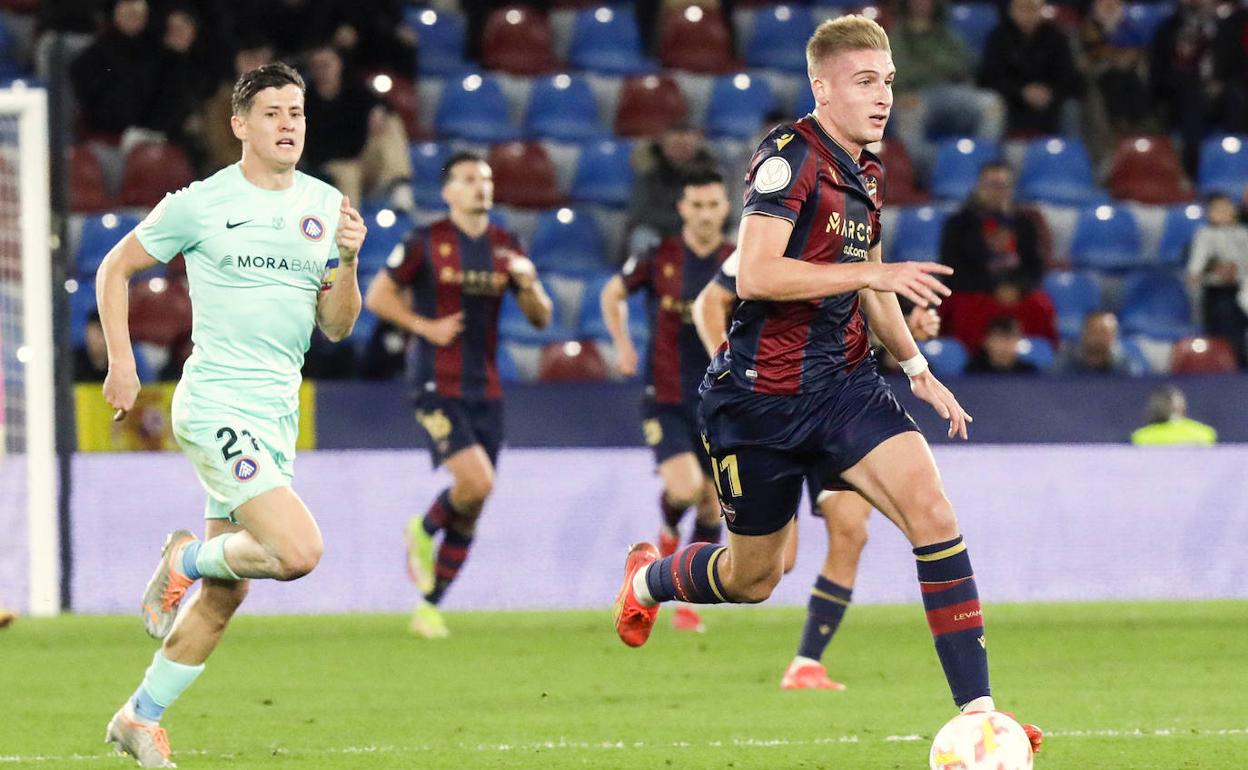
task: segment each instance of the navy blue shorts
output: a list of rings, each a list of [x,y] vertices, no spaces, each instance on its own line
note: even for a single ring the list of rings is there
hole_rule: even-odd
[[[783,528],[795,515],[807,475],[818,478],[823,488],[850,489],[840,475],[891,436],[919,430],[870,361],[866,361],[834,387],[818,392],[793,396],[756,394],[737,387],[727,378],[703,391],[701,410],[705,434],[710,447],[722,507],[729,530],[740,535],[765,535]]]
[[[445,397],[435,393],[425,393],[415,398],[413,405],[417,422],[427,436],[435,469],[457,452],[474,445],[480,445],[485,451],[492,465],[497,467],[497,459],[504,437],[502,401],[493,400],[474,401]]]
[[[711,474],[710,460],[702,442],[696,405],[658,403],[649,397],[642,400],[641,408],[644,439],[654,453],[656,466],[681,453],[693,452],[704,474],[709,478]]]

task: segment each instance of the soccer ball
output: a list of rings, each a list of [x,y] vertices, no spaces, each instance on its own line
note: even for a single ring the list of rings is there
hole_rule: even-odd
[[[933,741],[929,758],[931,770],[1029,770],[1034,766],[1030,742],[1024,730],[1015,720],[1003,713],[995,711],[962,713],[949,721],[937,734]]]

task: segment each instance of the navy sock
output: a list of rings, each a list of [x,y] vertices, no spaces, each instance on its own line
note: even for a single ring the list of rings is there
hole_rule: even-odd
[[[695,526],[690,538],[690,543],[702,542],[716,544],[720,542],[722,531],[722,526],[718,521],[712,525],[705,525],[700,522],[695,522]]]
[[[827,646],[837,631],[852,597],[852,590],[819,575],[816,579],[808,605],[807,617],[797,655],[817,661],[821,659]]]
[[[719,578],[717,562],[727,548],[706,543],[694,543],[650,565],[646,574],[647,586],[652,597],[659,602],[675,600],[698,604],[712,604],[730,601],[725,595]]]
[[[914,549],[923,601],[938,655],[956,705],[960,706],[976,698],[991,694],[982,612],[971,565],[963,538],[959,536],[952,540]]]
[[[669,502],[665,491],[660,494],[660,501],[661,514],[664,522],[670,529],[676,529],[688,508],[687,506],[677,508]]]
[[[450,488],[441,491],[428,510],[423,520],[423,527],[427,534],[433,535],[446,526],[447,521],[454,515],[455,510],[450,500]]]
[[[456,527],[456,523],[466,529],[472,526],[472,522],[462,523],[460,519],[449,522],[438,550],[435,566],[435,587],[426,598],[431,603],[438,604],[448,588],[458,575],[468,555],[473,539],[473,534],[462,531]]]

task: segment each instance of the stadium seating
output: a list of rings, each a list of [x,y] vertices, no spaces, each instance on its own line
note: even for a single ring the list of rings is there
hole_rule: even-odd
[[[1063,339],[1075,339],[1079,337],[1085,319],[1087,315],[1101,308],[1101,289],[1094,275],[1087,272],[1051,271],[1043,279],[1043,289],[1052,301],[1056,314],[1059,333]]]
[[[413,173],[412,180],[413,195],[417,206],[422,208],[437,209],[444,208],[445,204],[441,196],[440,172],[453,152],[448,143],[424,142],[410,145],[410,155]]]
[[[793,42],[807,40],[813,32],[815,25],[809,6],[802,4],[783,4],[772,6],[763,6],[756,9],[753,15],[753,29],[745,47],[746,63],[752,67],[772,69],[804,75],[806,71],[805,51],[804,46]]]
[[[144,342],[163,347],[170,347],[189,339],[192,323],[191,299],[185,281],[156,277],[146,280],[131,281],[129,297],[129,326],[132,339],[136,342]]]
[[[1103,199],[1105,195],[1096,189],[1090,159],[1086,149],[1080,140],[1053,137],[1033,139],[1027,146],[1017,183],[1017,195],[1020,200],[1044,202],[1059,205],[1077,206]]]
[[[1118,200],[1130,200],[1148,204],[1172,204],[1191,200],[1193,194],[1190,182],[1183,171],[1181,161],[1168,137],[1157,135],[1141,135],[1122,138],[1112,158],[1107,186],[1110,194]]]
[[[602,315],[599,299],[603,287],[612,275],[607,274],[587,281],[581,302],[577,332],[579,338],[607,342],[611,339]],[[627,302],[629,335],[639,353],[649,339],[648,316],[645,292],[640,291],[629,295]]]
[[[608,370],[605,360],[593,342],[587,340],[581,341],[569,341],[548,343],[543,349],[539,361],[538,380],[542,382],[575,382],[602,381],[608,379]]]
[[[384,266],[396,246],[401,243],[412,227],[412,220],[405,215],[399,214],[389,209],[362,211],[368,231],[358,256],[360,274],[374,274]],[[366,284],[361,280],[362,288]]]
[[[619,207],[627,205],[630,199],[634,176],[631,160],[631,143],[625,140],[589,141],[582,145],[569,195],[578,202],[593,203]]]
[[[1202,144],[1199,163],[1198,184],[1201,193],[1206,195],[1217,192],[1231,196],[1235,201],[1239,201],[1248,182],[1248,135],[1209,136]]]
[[[1132,274],[1127,278],[1123,288],[1123,298],[1119,315],[1122,330],[1127,334],[1137,334],[1163,340],[1177,340],[1191,333],[1192,312],[1188,293],[1183,281],[1166,271],[1149,270]]]
[[[1158,262],[1166,266],[1180,266],[1187,262],[1188,248],[1196,231],[1204,220],[1204,213],[1202,207],[1196,203],[1171,207],[1167,210],[1158,249]]]
[[[605,253],[603,234],[593,216],[586,211],[569,208],[562,208],[545,212],[539,217],[529,254],[540,271],[549,271],[581,276],[590,276],[601,273],[609,268]]]
[[[1125,18],[1130,27],[1127,38],[1124,42],[1147,48],[1152,42],[1158,28],[1175,10],[1174,5],[1167,2],[1130,2],[1125,5]]]
[[[522,345],[544,345],[551,342],[565,340],[573,336],[573,331],[565,325],[556,313],[547,327],[543,329],[535,329],[522,312],[513,293],[507,292],[503,298],[499,315],[499,332],[501,340]]]
[[[438,105],[435,120],[436,131],[441,136],[457,138],[472,142],[489,143],[507,141],[515,137],[517,133],[510,125],[508,117],[508,103],[499,84],[492,76],[473,73],[460,77],[452,77],[447,80]]]
[[[631,7],[622,5],[615,7],[603,5],[578,11],[573,26],[568,62],[572,68],[611,74],[628,75],[653,71],[654,65],[643,56],[640,34]]]
[[[1080,211],[1070,248],[1071,262],[1074,267],[1104,270],[1122,270],[1143,265],[1141,239],[1138,225],[1132,212],[1124,207],[1104,204],[1087,207]]]
[[[503,71],[511,74],[531,76],[550,72],[558,67],[553,50],[551,29],[545,13],[522,5],[513,5],[493,10],[487,18],[482,38],[483,65],[490,69]]]
[[[114,206],[113,197],[108,189],[101,164],[88,144],[80,144],[70,147],[68,160],[70,205],[71,210],[78,213],[104,211]]]
[[[178,145],[162,142],[144,142],[133,147],[126,156],[123,170],[120,197],[121,205],[148,208],[154,207],[167,193],[174,192],[192,183],[196,177],[188,156]]]
[[[1029,336],[1020,340],[1018,347],[1019,359],[1034,366],[1043,373],[1052,369],[1055,361],[1055,352],[1051,343],[1043,337]]]
[[[455,12],[408,6],[404,13],[405,23],[417,33],[419,40],[418,68],[423,75],[452,75],[460,73],[467,67],[465,56],[466,25],[463,17]]]
[[[138,217],[122,213],[107,213],[99,216],[89,216],[84,219],[75,259],[76,273],[81,281],[94,280],[95,274],[108,251],[139,223]]]
[[[532,208],[548,208],[558,205],[562,199],[558,189],[555,169],[543,146],[537,142],[510,142],[493,146],[490,151],[488,161],[493,170],[495,187],[495,201],[500,204]]]
[[[893,262],[910,261],[933,262],[939,261],[942,229],[948,214],[940,209],[932,206],[919,206],[901,209],[897,218],[894,235],[892,235],[887,260]]]
[[[721,73],[731,69],[735,66],[729,29],[718,9],[691,4],[664,13],[660,22],[659,38],[660,62],[665,67],[701,73]]]
[[[633,137],[655,135],[672,125],[682,122],[687,115],[687,105],[683,94],[675,80],[666,75],[646,75],[627,78],[622,86],[615,123],[615,132],[620,135]]]
[[[995,4],[984,2],[967,2],[955,4],[948,9],[947,22],[954,32],[961,38],[977,61],[982,54],[984,46],[989,35],[999,22],[999,16]]]
[[[85,343],[85,333],[88,316],[97,309],[97,304],[93,276],[91,280],[79,280],[75,291],[68,294],[70,317],[70,343],[74,348],[82,347]]]
[[[925,202],[927,196],[917,188],[914,178],[913,166],[909,153],[900,139],[887,137],[880,142],[876,153],[883,163],[886,170],[886,176],[884,193],[886,206],[902,206]]]
[[[955,377],[961,375],[965,370],[969,358],[967,350],[961,342],[951,337],[941,337],[925,341],[919,344],[920,350],[927,359],[933,371],[940,377]]]
[[[749,138],[757,133],[765,118],[775,108],[775,99],[767,81],[760,77],[754,77],[746,73],[717,77],[712,86],[709,105],[704,121],[705,132],[712,137]]]
[[[530,95],[524,122],[526,133],[535,137],[574,142],[598,137],[604,134],[599,115],[597,103],[587,81],[583,77],[562,74],[538,79],[534,82]]]
[[[936,198],[947,200],[962,200],[974,189],[980,169],[984,164],[998,159],[1000,152],[997,143],[963,137],[946,139],[939,141],[933,165],[930,193]]]
[[[1222,338],[1198,336],[1184,338],[1174,344],[1171,360],[1171,372],[1175,374],[1198,374],[1235,372],[1237,368],[1235,355],[1229,343]]]
[[[408,139],[413,140],[425,137],[427,133],[420,121],[420,106],[415,84],[408,78],[393,72],[373,72],[366,80],[371,91],[385,103],[386,107],[397,115],[402,122]]]
[[[507,345],[498,345],[496,356],[496,365],[500,380],[504,383],[512,383],[521,381],[521,374],[513,356],[511,354]]]

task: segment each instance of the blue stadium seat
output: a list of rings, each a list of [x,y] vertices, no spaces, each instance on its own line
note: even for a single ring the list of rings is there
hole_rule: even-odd
[[[412,228],[412,220],[406,215],[387,209],[361,211],[368,229],[367,235],[358,257],[360,273],[374,274],[384,266],[392,251]]]
[[[1198,189],[1202,194],[1221,193],[1231,196],[1234,200],[1239,201],[1248,180],[1248,135],[1223,135],[1208,137],[1202,144],[1199,162],[1198,177]]]
[[[962,343],[953,337],[941,337],[921,342],[919,346],[934,372],[941,377],[956,377],[963,373],[967,365],[969,357],[966,349]]]
[[[1124,333],[1144,335],[1149,337],[1174,341],[1193,333],[1191,306],[1188,293],[1183,281],[1168,271],[1148,270],[1129,275],[1123,287],[1123,298],[1120,314],[1120,323]]]
[[[83,280],[78,283],[77,291],[68,294],[70,313],[70,341],[72,346],[76,348],[81,347],[85,344],[85,331],[88,316],[97,309],[95,285],[93,280]]]
[[[605,275],[587,281],[580,310],[580,317],[577,328],[578,337],[602,341],[610,341],[610,335],[603,319],[599,299],[603,286],[613,276]],[[648,314],[645,292],[635,292],[629,296],[627,302],[629,335],[640,355],[649,339]]]
[[[107,253],[118,241],[139,224],[139,217],[123,213],[107,213],[99,216],[88,216],[83,223],[76,255],[76,272],[80,279],[94,280],[95,274]]]
[[[632,143],[626,140],[603,140],[586,142],[582,145],[570,191],[570,198],[579,202],[600,204],[618,207],[627,206],[631,197],[634,175],[631,163]]]
[[[1139,266],[1143,264],[1140,232],[1135,218],[1131,211],[1125,207],[1109,205],[1098,205],[1084,208],[1079,214],[1070,248],[1071,262],[1075,267],[1103,270],[1120,270]]]
[[[497,345],[496,362],[500,380],[505,383],[509,383],[520,382],[522,378],[517,365],[514,359],[510,353],[507,345]]]
[[[947,21],[949,25],[978,59],[981,55],[988,36],[999,22],[999,17],[995,4],[980,1],[954,4],[949,10]]]
[[[36,85],[31,78],[22,77],[22,68],[15,56],[15,35],[8,25],[7,20],[4,16],[0,16],[0,74],[7,76],[15,76],[32,86]]]
[[[1132,376],[1138,376],[1150,373],[1152,369],[1152,364],[1138,341],[1132,338],[1122,338],[1121,343],[1122,349],[1129,364],[1129,371]]]
[[[1020,360],[1031,364],[1042,372],[1051,370],[1055,360],[1055,352],[1049,340],[1043,337],[1029,336],[1020,340],[1018,348]]]
[[[816,107],[813,94],[808,83],[799,86],[795,104],[794,117],[799,118],[811,113]]]
[[[932,196],[939,199],[954,200],[963,200],[975,186],[980,169],[985,163],[999,159],[1000,153],[998,145],[994,142],[963,137],[946,139],[939,141],[933,165],[931,187]]]
[[[743,73],[718,77],[714,82],[704,123],[706,133],[713,137],[748,138],[756,134],[768,113],[774,109],[775,99],[768,82],[763,78]]]
[[[561,74],[536,80],[533,85],[524,121],[526,133],[531,136],[564,141],[580,141],[602,136],[605,132],[600,120],[597,104],[587,81],[583,77]]]
[[[1053,137],[1034,139],[1027,146],[1017,185],[1019,200],[1036,201],[1066,206],[1076,206],[1105,200],[1105,195],[1096,188],[1089,156],[1082,142],[1078,140]]]
[[[530,254],[538,269],[580,276],[599,274],[610,267],[606,258],[603,234],[595,218],[588,211],[561,208],[544,212],[539,217],[533,237]]]
[[[410,145],[410,155],[413,173],[412,178],[412,190],[416,205],[421,208],[440,209],[446,207],[441,195],[440,173],[452,153],[452,149],[448,143],[422,142]]]
[[[543,345],[550,342],[574,338],[574,331],[568,327],[555,311],[552,322],[544,329],[537,329],[532,326],[521,310],[512,292],[508,292],[504,295],[499,316],[499,328],[500,338],[504,341],[524,345]]]
[[[1150,1],[1148,2],[1130,2],[1125,5],[1125,18],[1126,24],[1120,39],[1116,40],[1116,44],[1146,47],[1150,46],[1160,25],[1176,11],[1173,3]]]
[[[942,230],[948,215],[945,211],[933,206],[901,207],[895,226],[895,232],[891,238],[887,261],[896,262],[906,261],[933,262],[939,261]]]
[[[1060,337],[1064,339],[1077,339],[1080,335],[1083,323],[1087,315],[1101,308],[1101,289],[1094,274],[1088,272],[1054,271],[1048,273],[1043,280],[1043,288],[1052,301],[1055,309]]]
[[[367,347],[375,330],[380,323],[380,319],[366,308],[362,307],[351,334],[350,341],[357,351],[362,353]],[[375,275],[361,272],[359,276],[361,291],[367,291],[367,286]]]
[[[643,54],[640,34],[631,6],[624,5],[614,6],[603,5],[595,8],[588,8],[578,11],[574,20],[568,59],[570,68],[623,75],[654,71],[655,67]]]
[[[435,120],[435,127],[438,134],[481,143],[493,143],[511,140],[519,134],[509,125],[507,100],[499,84],[492,76],[472,73],[459,77],[452,77],[447,80],[438,105]]]
[[[808,5],[782,4],[781,5],[756,7],[753,17],[753,31],[746,45],[746,60],[749,66],[806,74],[805,41],[809,38],[815,27],[811,11]]]
[[[1188,248],[1195,233],[1204,220],[1204,209],[1198,204],[1171,206],[1167,211],[1158,250],[1158,261],[1165,266],[1180,266],[1185,264],[1189,253]]]
[[[408,6],[404,12],[405,24],[415,31],[419,38],[419,49],[418,64],[419,74],[430,75],[453,75],[462,71],[467,67],[464,54],[466,37],[465,19],[457,13],[414,6]]]

